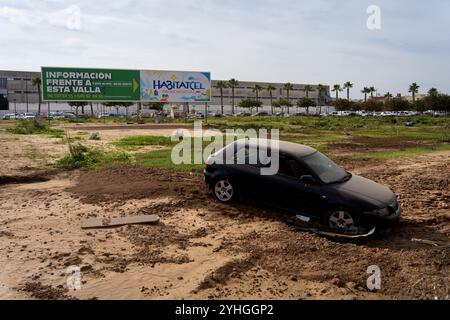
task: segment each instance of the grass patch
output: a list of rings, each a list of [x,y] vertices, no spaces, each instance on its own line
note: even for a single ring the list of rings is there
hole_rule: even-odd
[[[171,155],[172,149],[163,149],[145,153],[136,154],[135,157],[137,164],[143,167],[152,167],[166,169],[175,171],[180,172],[202,172],[203,168],[203,164],[199,165],[191,164],[181,164],[177,165],[173,163],[171,159]]]
[[[387,160],[401,158],[409,158],[419,156],[421,155],[439,151],[445,151],[450,150],[450,145],[446,144],[438,145],[431,147],[423,147],[409,148],[404,150],[388,151],[371,152],[363,153],[358,153],[351,156],[352,159],[357,160],[372,160],[370,159],[379,160]]]
[[[173,142],[170,137],[156,136],[131,136],[122,139],[116,142],[114,142],[115,145],[121,147],[136,147],[152,145],[165,146],[170,146],[175,144],[178,142]]]
[[[45,121],[35,120],[29,121],[25,120],[21,120],[17,122],[15,127],[6,129],[7,132],[14,134],[28,135],[35,134],[45,134],[50,135],[57,138],[63,137],[64,131],[57,129],[50,129]]]
[[[105,153],[104,151],[97,149],[91,149],[79,143],[74,145],[70,144],[69,145],[70,154],[57,161],[55,165],[58,168],[71,170],[81,168],[93,169],[104,166],[126,164],[130,162],[131,158],[127,153],[123,152],[113,152]]]

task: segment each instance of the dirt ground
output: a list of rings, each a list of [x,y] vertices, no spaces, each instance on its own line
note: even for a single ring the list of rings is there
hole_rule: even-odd
[[[35,299],[402,299],[449,299],[450,272],[450,152],[438,152],[411,159],[370,162],[345,161],[341,164],[354,172],[391,187],[398,195],[404,211],[403,221],[389,233],[358,241],[342,242],[299,231],[284,222],[283,213],[264,209],[250,204],[223,205],[213,201],[207,193],[200,175],[132,167],[110,168],[94,171],[63,172],[51,170],[51,160],[67,152],[66,147],[46,137],[1,135],[2,155],[0,162],[0,299],[30,298]],[[145,225],[96,230],[82,230],[80,226],[83,219],[94,217],[106,218],[155,213],[162,218],[158,225]],[[367,287],[367,267],[377,264],[381,270],[381,290],[371,292]],[[81,290],[66,290],[67,268],[74,265],[81,267]],[[102,132],[103,144],[116,137],[113,129],[110,137]]]

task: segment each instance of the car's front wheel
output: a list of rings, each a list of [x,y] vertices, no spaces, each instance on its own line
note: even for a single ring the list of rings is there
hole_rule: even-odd
[[[235,189],[229,180],[225,179],[220,179],[215,181],[212,187],[212,192],[214,196],[218,201],[226,203],[231,201],[234,200],[236,194],[236,190]]]
[[[354,230],[356,226],[354,217],[350,211],[342,209],[336,209],[330,211],[327,216],[326,222],[329,227],[345,232]]]

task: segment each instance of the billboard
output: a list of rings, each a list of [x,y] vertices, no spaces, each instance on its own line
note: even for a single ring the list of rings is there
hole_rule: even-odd
[[[75,68],[42,67],[42,95],[43,101],[87,101],[136,102],[140,101],[149,102],[181,103],[188,102],[209,102],[211,98],[211,78],[209,72],[160,71],[146,70],[125,70],[109,69]]]
[[[64,68],[42,67],[42,93],[44,101],[135,101],[139,101],[140,89],[140,71],[132,70],[99,69],[83,68]]]
[[[142,70],[140,73],[141,97],[141,101],[150,102],[172,102],[176,103],[191,102],[210,102],[211,96],[211,77],[209,72],[194,72],[172,71],[162,71]]]

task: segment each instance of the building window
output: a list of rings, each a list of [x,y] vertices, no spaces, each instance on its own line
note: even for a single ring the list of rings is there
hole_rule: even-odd
[[[6,89],[7,87],[7,78],[0,78],[0,89]]]

